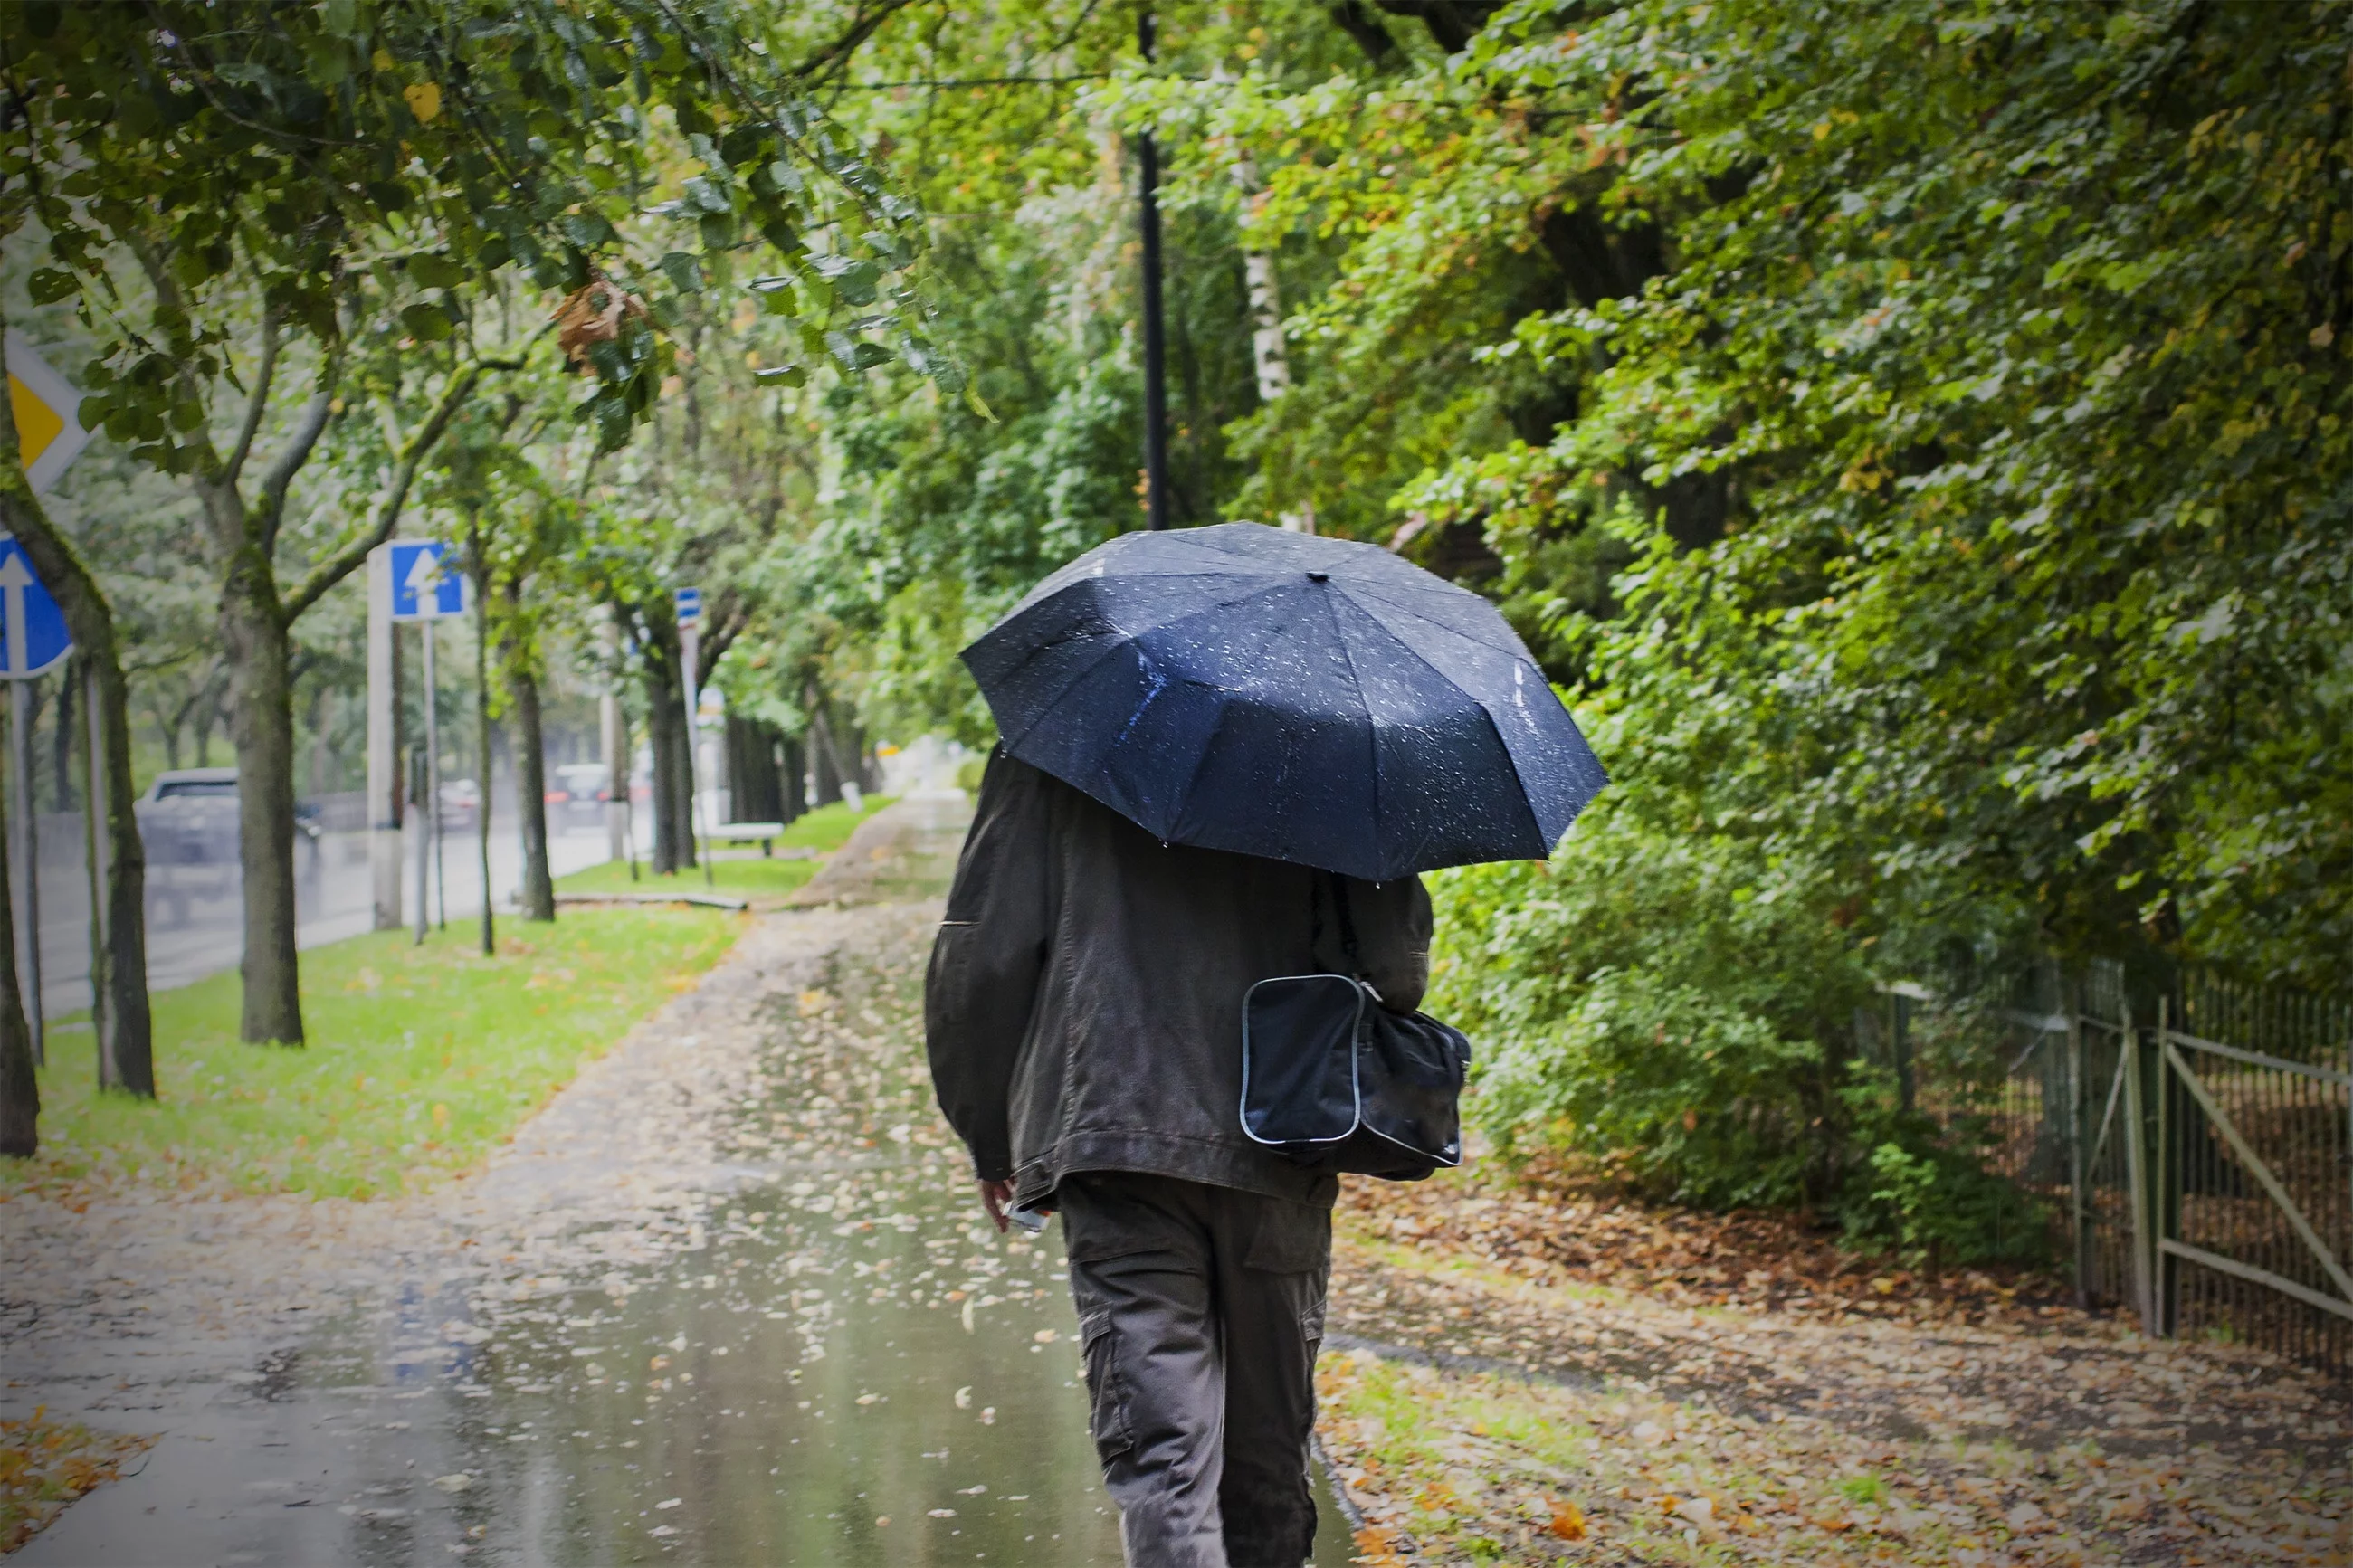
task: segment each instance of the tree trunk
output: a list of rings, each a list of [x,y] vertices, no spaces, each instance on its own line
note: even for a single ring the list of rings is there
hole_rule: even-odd
[[[678,858],[681,869],[694,869],[698,865],[694,815],[696,792],[704,782],[696,777],[692,769],[694,733],[681,714],[670,732],[670,773],[674,784],[670,797],[672,836],[679,847]]]
[[[23,1007],[14,963],[0,963],[0,1155],[28,1158],[37,1152],[39,1098],[30,1033]],[[0,953],[15,953],[12,900],[0,897]],[[0,889],[9,886],[5,835],[0,835]],[[21,476],[21,465],[9,465]]]
[[[814,806],[821,807],[840,801],[843,778],[840,759],[833,741],[826,714],[822,707],[812,703],[810,709],[812,714],[807,735],[813,766]]]
[[[878,793],[880,785],[879,771],[862,730],[854,714],[836,708],[828,714],[825,735],[833,754],[838,779],[844,783],[853,784],[864,794]]]
[[[776,727],[764,721],[739,718],[731,713],[726,720],[730,795],[733,819],[739,822],[785,822],[783,781],[779,755],[784,741]]]
[[[647,738],[651,755],[651,798],[649,803],[652,831],[650,868],[655,875],[670,875],[688,863],[681,854],[677,802],[684,788],[677,765],[683,721],[674,647],[665,647],[659,638],[649,637],[643,646],[643,681],[647,700]]]
[[[522,838],[522,873],[519,899],[524,919],[545,921],[557,918],[550,867],[545,805],[545,763],[540,694],[536,680],[518,651],[511,646],[502,651],[509,660],[509,686],[513,710],[512,745],[514,755],[519,826]]]
[[[224,584],[220,621],[224,646],[232,661],[232,738],[237,755],[239,828],[244,912],[243,1005],[240,1037],[246,1042],[300,1045],[305,1042],[299,992],[293,848],[293,731],[290,683],[289,639],[266,563],[248,550],[234,562]]]
[[[105,847],[100,973],[92,978],[105,994],[100,1049],[112,1069],[112,1087],[142,1099],[155,1097],[153,1018],[146,974],[144,853],[136,816],[128,687],[116,653],[111,618],[100,599],[84,648],[93,689],[88,694],[98,722],[93,753],[100,777],[96,790],[100,838]],[[17,536],[32,554],[31,539],[20,530]]]
[[[790,824],[807,810],[807,766],[806,748],[799,739],[783,735],[777,742],[780,760],[781,806],[778,819]]]
[[[72,763],[78,705],[74,700],[82,674],[79,658],[71,658],[61,671],[52,748],[53,795],[58,812],[73,810]]]

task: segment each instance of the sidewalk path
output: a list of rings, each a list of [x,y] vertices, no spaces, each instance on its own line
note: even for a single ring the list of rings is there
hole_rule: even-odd
[[[951,800],[912,800],[866,823],[795,910],[756,921],[731,958],[586,1074],[478,1176],[417,1200],[363,1205],[284,1198],[194,1204],[102,1197],[80,1213],[30,1201],[0,1207],[0,1332],[10,1347],[0,1415],[39,1404],[101,1428],[164,1435],[135,1474],[79,1501],[21,1552],[26,1564],[297,1563],[1116,1563],[1116,1523],[1097,1479],[1057,1231],[1039,1243],[1001,1241],[979,1220],[963,1154],[933,1108],[919,1043],[921,968],[965,810]],[[1319,1560],[1346,1563],[1345,1531],[1334,1517]]]

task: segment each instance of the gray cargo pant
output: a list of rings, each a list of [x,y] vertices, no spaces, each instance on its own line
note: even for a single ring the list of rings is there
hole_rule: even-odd
[[[1167,1177],[1127,1173],[1087,1173],[1066,1177],[1058,1189],[1092,1409],[1092,1427],[1109,1492],[1121,1510],[1124,1554],[1130,1568],[1299,1568],[1312,1549],[1316,1517],[1307,1472],[1314,1400],[1312,1373],[1322,1334],[1330,1262],[1330,1209]]]

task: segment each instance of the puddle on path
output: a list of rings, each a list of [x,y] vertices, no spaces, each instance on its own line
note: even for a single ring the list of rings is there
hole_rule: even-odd
[[[390,1564],[462,1545],[489,1563],[1117,1563],[1117,1525],[1097,1481],[1058,1247],[983,1247],[934,1165],[906,1163],[811,1168],[788,1185],[745,1187],[711,1215],[706,1246],[623,1297],[578,1289],[508,1310],[484,1344],[448,1343],[438,1301],[416,1301],[407,1349],[313,1371],[314,1405],[343,1397],[379,1501],[361,1504],[348,1561]],[[896,1218],[835,1220],[833,1201],[846,1187]],[[946,1301],[965,1279],[983,1287]]]
[[[26,1563],[498,1563],[1117,1564],[1118,1531],[1092,1453],[1058,1226],[1035,1243],[997,1237],[973,1202],[964,1156],[936,1120],[914,1038],[922,951],[910,936],[872,953],[838,955],[815,986],[770,997],[746,1043],[762,1053],[765,1099],[733,1106],[716,1135],[739,1177],[692,1216],[664,1218],[672,1248],[650,1261],[613,1265],[592,1227],[569,1231],[558,1247],[433,1289],[411,1289],[268,1360],[239,1390],[200,1394],[204,1411],[158,1447],[153,1476],[96,1493],[29,1546]],[[1319,1471],[1320,1568],[1350,1562],[1349,1531]]]

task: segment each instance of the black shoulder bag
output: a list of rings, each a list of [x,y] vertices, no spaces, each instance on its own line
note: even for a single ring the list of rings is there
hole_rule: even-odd
[[[1472,1056],[1463,1033],[1422,1013],[1398,1015],[1381,1005],[1375,988],[1366,983],[1344,884],[1336,873],[1329,879],[1350,974],[1320,973],[1265,979],[1249,988],[1243,1009],[1241,1121],[1247,1136],[1297,1163],[1320,1169],[1413,1182],[1461,1163],[1459,1100]]]

